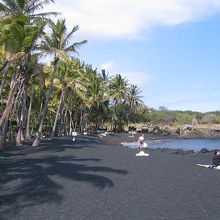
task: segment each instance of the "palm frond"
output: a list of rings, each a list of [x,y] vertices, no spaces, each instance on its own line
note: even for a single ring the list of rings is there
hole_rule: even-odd
[[[73,33],[74,33],[79,30],[79,26],[77,25],[73,27],[71,31],[66,37],[63,43],[63,45],[67,45],[70,38],[72,37]]]
[[[83,41],[75,43],[65,49],[66,52],[73,52],[78,53],[76,50],[76,48],[78,48],[82,45],[87,43],[87,40],[83,40]]]
[[[1,3],[0,4],[0,12],[4,12],[2,13],[7,14],[10,12],[10,9],[5,5]]]

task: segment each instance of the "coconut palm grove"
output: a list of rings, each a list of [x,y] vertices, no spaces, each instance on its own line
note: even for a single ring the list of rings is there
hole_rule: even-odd
[[[157,123],[165,122],[163,123],[177,122],[181,124],[189,123],[193,120],[197,122],[201,121],[206,115],[202,113],[192,112],[169,111],[163,107],[158,110],[148,108],[141,100],[142,94],[139,87],[133,84],[120,74],[114,73],[108,74],[104,69],[99,71],[90,64],[77,58],[81,46],[86,48],[87,40],[82,38],[78,43],[74,39],[74,34],[80,29],[77,24],[71,30],[67,30],[65,18],[57,19],[56,16],[60,12],[41,12],[45,5],[52,3],[52,0],[39,0],[33,1],[19,0],[15,1],[7,0],[3,0],[0,4],[0,107],[0,149],[5,146],[6,141],[15,140],[18,147],[25,141],[33,141],[32,146],[39,146],[42,134],[52,138],[55,136],[68,135],[74,129],[80,132],[87,130],[91,130],[107,128],[113,131],[122,131],[124,127],[134,123],[144,123],[148,122]],[[219,113],[215,113],[213,117],[219,123]]]
[[[108,123],[111,128],[115,130],[121,130],[126,123],[136,120],[137,112],[137,107],[141,102],[140,90],[137,86],[129,83],[128,80],[119,74],[109,77],[103,69],[100,73],[89,64],[76,58],[81,46],[86,46],[87,40],[82,39],[79,43],[74,41],[74,33],[80,29],[78,25],[74,26],[69,32],[66,27],[65,19],[56,19],[57,12],[41,13],[41,9],[47,4],[54,2],[49,0],[26,1],[22,0],[16,1],[3,0],[0,4],[1,21],[0,26],[0,77],[1,81],[0,88],[0,96],[1,100],[0,109],[0,144],[2,149],[6,140],[16,140],[16,145],[22,145],[22,142],[36,137],[33,143],[33,147],[39,145],[42,134],[50,135],[52,137],[56,135],[69,134],[72,128],[82,132],[90,127],[97,128]],[[46,56],[48,60],[48,64],[43,64],[42,61]]]

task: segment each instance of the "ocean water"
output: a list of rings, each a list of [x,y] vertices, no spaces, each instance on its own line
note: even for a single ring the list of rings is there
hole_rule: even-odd
[[[147,141],[148,147],[153,149],[162,148],[175,149],[192,150],[195,152],[197,152],[201,150],[202,148],[206,148],[210,150],[219,149],[220,149],[220,139],[192,139],[178,138],[176,139],[165,139],[151,140]],[[137,148],[137,142],[123,142],[122,145],[129,148]]]

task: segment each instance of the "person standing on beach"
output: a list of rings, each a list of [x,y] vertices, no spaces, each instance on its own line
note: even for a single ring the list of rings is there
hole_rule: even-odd
[[[76,139],[77,133],[75,129],[74,129],[72,133],[73,138],[72,141],[75,141]]]
[[[144,151],[144,150],[147,146],[147,144],[148,143],[144,142],[144,134],[140,134],[142,135],[138,138],[138,141],[137,145],[138,143],[138,148],[140,148],[140,149],[139,153],[136,154],[136,156],[149,156],[149,154],[146,154]]]
[[[144,134],[140,134],[142,135],[138,138],[138,146],[139,148],[143,148],[144,142]]]

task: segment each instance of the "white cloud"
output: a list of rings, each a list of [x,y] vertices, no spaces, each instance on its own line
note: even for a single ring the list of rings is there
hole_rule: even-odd
[[[142,72],[128,72],[124,71],[126,72],[122,72],[122,75],[126,77],[129,81],[132,84],[140,86],[146,85],[148,83],[153,79],[149,74]]]
[[[122,70],[122,68],[115,62],[111,60],[100,65],[100,69],[105,69],[108,75],[109,73],[110,77],[111,75],[120,74],[127,79],[128,79],[130,84],[133,84],[139,86],[139,87],[147,84],[147,83],[153,79],[154,78],[150,75],[144,72],[136,71],[126,71]]]
[[[146,30],[150,30],[154,27],[159,25],[172,26],[180,25],[181,24],[196,21],[214,15],[220,11],[220,0],[125,0],[79,0],[56,0],[55,4],[51,4],[45,8],[45,11],[55,11],[62,12],[62,17],[66,17],[68,25],[72,26],[79,24],[81,28],[81,33],[92,35],[92,36],[101,38],[105,37],[112,38],[120,38],[127,37],[131,38],[139,36],[142,31]]]

